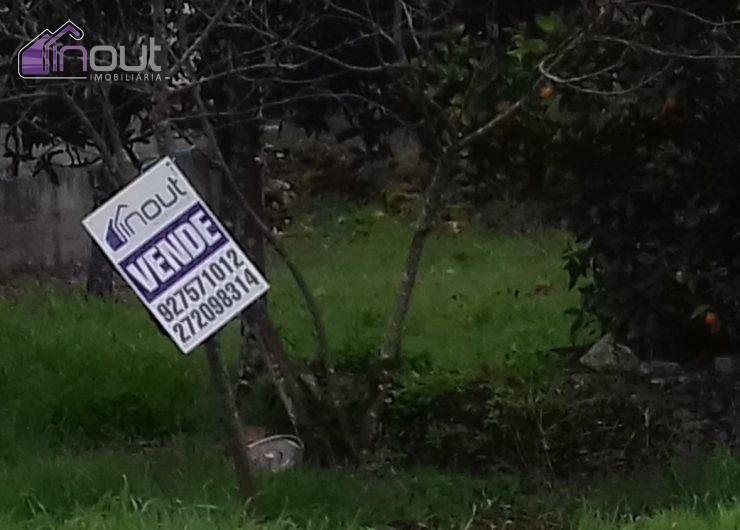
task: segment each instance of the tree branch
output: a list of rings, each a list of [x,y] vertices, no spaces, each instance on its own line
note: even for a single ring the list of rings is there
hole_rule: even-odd
[[[337,419],[350,448],[354,453],[351,434],[342,403],[340,401],[336,379],[336,372],[329,348],[326,330],[318,303],[304,276],[283,245],[267,224],[258,215],[242,192],[235,177],[226,161],[220,148],[213,127],[206,117],[202,117],[202,122],[206,135],[217,158],[218,163],[227,179],[238,201],[266,239],[286,264],[302,295],[312,319],[316,336],[318,353],[327,381],[328,394],[331,401],[332,413]],[[205,105],[198,86],[192,90],[194,99],[201,112],[205,112]]]
[[[214,16],[210,18],[209,22],[200,34],[196,38],[193,42],[175,62],[169,70],[167,75],[172,76],[177,72],[185,61],[189,59],[190,55],[199,47],[206,37],[208,37],[215,26],[225,15],[235,2],[235,0],[225,0]]]

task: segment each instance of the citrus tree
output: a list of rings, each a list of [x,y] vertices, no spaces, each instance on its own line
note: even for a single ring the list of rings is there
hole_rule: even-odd
[[[651,2],[622,2],[619,14],[609,20],[602,32],[584,38],[582,47],[567,60],[553,67],[546,57],[539,67],[552,88],[543,109],[543,129],[548,133],[546,178],[550,190],[556,194],[578,244],[565,256],[573,285],[579,284],[583,304],[576,314],[577,328],[596,322],[636,348],[643,357],[689,360],[700,354],[719,353],[737,345],[740,320],[740,256],[737,245],[740,235],[736,206],[740,193],[736,139],[738,135],[740,23],[733,19],[736,7],[730,2],[703,3],[686,1],[668,5]]]

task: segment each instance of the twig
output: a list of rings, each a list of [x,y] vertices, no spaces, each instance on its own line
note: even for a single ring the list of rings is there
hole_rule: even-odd
[[[211,19],[203,30],[193,42],[181,56],[172,66],[168,71],[168,75],[171,76],[176,73],[185,61],[189,59],[190,55],[197,49],[214,28],[216,24],[227,12],[232,6],[235,0],[225,0],[221,7]]]
[[[697,61],[726,59],[727,60],[736,60],[740,59],[740,54],[717,54],[695,53],[690,53],[660,49],[653,46],[622,38],[604,35],[595,35],[588,38],[598,42],[606,42],[617,43],[630,48],[640,50],[658,56],[670,58]]]
[[[61,98],[67,106],[78,118],[87,132],[93,140],[101,156],[106,167],[112,170],[115,168],[116,163],[113,158],[106,142],[100,133],[99,133],[83,110],[66,91],[63,87],[59,92]],[[115,187],[120,187],[123,183],[118,181],[118,176],[117,172],[110,171],[112,173],[104,172],[108,178]]]

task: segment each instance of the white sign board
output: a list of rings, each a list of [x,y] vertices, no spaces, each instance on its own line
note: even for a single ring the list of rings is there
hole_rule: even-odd
[[[123,189],[102,206],[82,221],[83,226],[182,351],[189,353],[268,290],[270,286],[170,158],[164,158]]]

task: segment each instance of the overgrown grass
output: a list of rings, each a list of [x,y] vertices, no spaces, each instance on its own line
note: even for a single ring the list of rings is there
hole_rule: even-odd
[[[580,525],[580,530],[737,530],[740,526],[740,505],[736,503],[727,505],[719,505],[709,513],[699,513],[689,510],[668,510],[650,517],[633,517],[628,523],[620,518],[613,522],[606,518],[601,518],[590,516],[583,519]]]
[[[511,502],[517,490],[517,481],[501,478],[483,480],[426,470],[378,473],[312,469],[258,477],[258,493],[246,510],[246,519],[241,518],[231,471],[218,449],[202,441],[177,443],[166,448],[133,454],[120,451],[103,451],[41,455],[15,463],[0,463],[0,513],[6,514],[6,521],[24,522],[36,528],[42,523],[71,527],[81,521],[97,521],[94,526],[120,528],[134,522],[143,529],[161,519],[164,528],[174,528],[182,521],[193,519],[196,524],[210,524],[215,528],[237,528],[236,521],[245,520],[276,528],[355,528],[382,527],[401,522],[427,523],[437,527],[452,527],[470,518],[475,508],[486,501],[488,491],[495,491]]]
[[[0,453],[9,451],[14,436],[33,441],[43,434],[56,441],[78,434],[94,439],[121,436],[155,437],[170,433],[213,430],[215,425],[208,393],[208,373],[201,352],[183,358],[159,332],[142,307],[129,296],[114,304],[86,298],[82,293],[35,284],[0,297],[0,356],[0,412],[5,420],[0,426]],[[405,344],[407,354],[428,359],[432,366],[442,371],[472,371],[487,363],[505,364],[508,370],[525,372],[542,369],[541,351],[568,343],[568,321],[563,312],[575,300],[567,290],[560,255],[566,236],[551,231],[524,238],[504,238],[472,229],[460,235],[440,234],[430,242],[411,312]],[[309,278],[324,308],[332,346],[338,358],[373,354],[377,349],[399,277],[411,229],[402,220],[375,216],[371,208],[349,211],[331,207],[316,219],[303,217],[285,239]],[[315,350],[311,325],[300,298],[283,264],[273,258],[271,307],[290,354],[307,359]],[[238,349],[238,333],[234,327],[228,331],[225,350],[233,359]]]
[[[713,456],[624,479],[611,479],[595,484],[554,483],[549,485],[503,476],[476,478],[422,469],[355,472],[337,469],[305,469],[278,475],[261,475],[258,481],[258,494],[243,512],[237,501],[232,473],[219,449],[206,439],[178,439],[165,447],[132,453],[116,449],[38,454],[16,462],[0,461],[0,528],[208,528],[223,529],[250,528],[280,529],[297,528],[335,529],[384,528],[507,528],[505,521],[512,521],[510,528],[594,530],[734,529],[740,513],[735,495],[740,487],[740,461],[726,453]]]
[[[406,330],[405,351],[408,355],[428,358],[434,366],[447,370],[463,371],[474,370],[485,364],[506,364],[509,368],[524,373],[540,369],[542,358],[535,353],[569,344],[569,320],[562,312],[578,303],[574,293],[569,291],[561,257],[568,237],[562,232],[547,230],[524,237],[506,236],[472,228],[457,235],[443,229],[433,235],[426,248]],[[379,214],[371,206],[351,211],[339,205],[321,209],[318,215],[300,217],[287,236],[287,243],[304,267],[325,311],[332,348],[340,355],[363,355],[376,352],[399,283],[410,237],[409,221]],[[311,355],[314,350],[309,320],[284,267],[273,258],[272,293],[273,312],[290,351],[299,356]]]
[[[89,299],[77,291],[35,282],[2,290],[0,309],[0,528],[201,529],[253,529],[416,528],[488,528],[512,518],[518,528],[576,528],[586,530],[736,529],[740,516],[734,500],[740,487],[740,462],[726,454],[692,464],[676,464],[666,472],[592,485],[539,485],[508,477],[474,478],[429,470],[352,471],[307,469],[280,475],[259,477],[259,494],[244,512],[238,504],[231,470],[222,453],[204,359],[200,352],[184,358],[157,330],[141,307],[128,296],[115,303]],[[456,235],[443,231],[433,236],[424,259],[407,329],[405,354],[428,359],[430,382],[447,373],[475,373],[483,366],[495,366],[512,374],[546,376],[547,349],[568,344],[569,321],[562,312],[577,301],[568,290],[559,257],[567,236],[551,230],[522,237],[505,237],[473,228]],[[376,215],[372,207],[353,210],[334,205],[314,217],[300,216],[285,240],[304,269],[325,310],[332,348],[339,357],[358,357],[375,353],[400,275],[410,231],[406,220]],[[310,323],[284,266],[271,256],[271,307],[291,355],[307,359],[313,352]],[[239,334],[233,326],[225,335],[227,357],[234,362]]]
[[[659,530],[673,528],[690,530],[711,529],[734,529],[740,527],[740,505],[737,498],[740,493],[740,460],[734,455],[722,451],[708,457],[699,455],[689,458],[677,459],[666,470],[640,473],[629,477],[613,478],[599,485],[588,499],[588,507],[579,526],[581,530]]]
[[[81,292],[54,284],[31,282],[3,290],[0,299],[0,416],[0,513],[7,514],[0,527],[191,528],[230,528],[265,523],[271,528],[328,528],[388,525],[395,521],[428,521],[445,526],[467,519],[490,487],[482,481],[427,471],[383,476],[354,474],[337,470],[312,470],[261,479],[260,495],[249,509],[249,524],[238,514],[233,481],[218,444],[218,425],[209,390],[207,369],[201,351],[184,358],[156,328],[134,297],[125,295],[115,303],[86,298]],[[501,237],[472,228],[458,235],[442,232],[432,238],[424,259],[407,331],[406,354],[426,359],[434,371],[474,372],[483,364],[497,363],[514,372],[527,373],[539,368],[541,351],[568,343],[568,322],[562,311],[575,301],[566,290],[560,255],[566,236],[553,230],[523,238]],[[375,353],[399,280],[410,234],[407,220],[378,216],[372,207],[357,209],[337,206],[323,208],[317,217],[301,216],[284,240],[305,271],[325,311],[332,348],[340,359]],[[291,356],[309,359],[314,350],[310,320],[283,264],[271,256],[271,308]],[[238,347],[238,331],[233,327],[224,334],[226,355],[233,363]],[[139,440],[153,440],[163,448],[140,451]]]
[[[107,438],[119,436],[152,437],[174,432],[211,429],[214,424],[206,391],[208,374],[201,356],[185,358],[178,355],[167,339],[159,335],[143,311],[129,304],[112,304],[86,299],[79,294],[37,288],[24,290],[22,295],[0,301],[0,320],[2,327],[0,338],[0,410],[3,420],[0,424],[0,454],[7,455],[19,447],[45,440],[65,443],[70,438]]]

